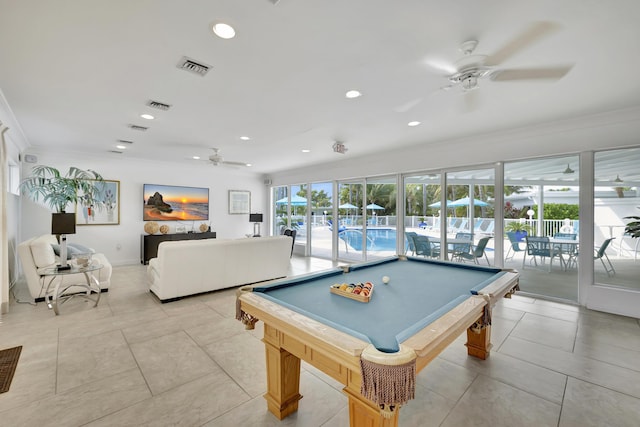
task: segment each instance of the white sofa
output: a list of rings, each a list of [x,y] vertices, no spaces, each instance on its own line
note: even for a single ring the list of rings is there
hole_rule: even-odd
[[[292,238],[288,236],[275,236],[273,237],[247,238],[231,240],[225,239],[213,239],[160,242],[157,257],[150,260],[147,269],[147,278],[152,292],[164,303],[181,297],[247,284],[259,282],[287,276],[289,269],[292,244]]]
[[[60,261],[53,248],[59,245],[55,235],[43,235],[38,237],[26,240],[18,245],[18,253],[30,294],[35,301],[44,301],[47,285],[51,276],[44,276],[40,274],[43,269],[55,267]],[[92,260],[103,265],[103,268],[95,272],[94,275],[99,282],[102,292],[109,289],[112,270],[112,266],[104,255],[99,253],[92,253]],[[86,276],[82,273],[64,275],[64,284],[67,285],[86,283]],[[73,293],[73,287],[68,290]],[[78,288],[79,291],[83,289]]]

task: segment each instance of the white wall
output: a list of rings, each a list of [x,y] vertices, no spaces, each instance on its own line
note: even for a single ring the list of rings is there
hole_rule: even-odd
[[[120,155],[108,153],[100,157],[90,157],[77,153],[57,153],[28,150],[38,157],[38,164],[56,167],[64,174],[71,166],[98,171],[104,179],[120,181],[120,225],[100,225],[78,226],[75,235],[68,236],[68,241],[83,244],[105,254],[113,265],[135,264],[140,262],[140,241],[143,234],[143,187],[145,183],[209,188],[210,208],[210,223],[218,238],[239,238],[254,231],[247,215],[228,215],[228,190],[247,190],[251,192],[251,212],[266,212],[267,189],[264,185],[262,176],[243,169],[235,169],[222,166],[215,167],[206,163],[198,164],[161,163],[128,158],[126,154]],[[31,201],[22,195],[21,241],[51,231],[51,211],[46,207]],[[23,176],[27,176],[33,164],[23,163]],[[173,232],[176,222],[167,222]],[[190,221],[181,224],[191,227]],[[200,221],[195,224],[196,232]]]

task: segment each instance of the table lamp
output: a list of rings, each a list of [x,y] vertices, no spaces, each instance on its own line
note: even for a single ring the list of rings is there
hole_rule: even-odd
[[[250,216],[249,220],[254,223],[254,236],[252,237],[260,237],[260,223],[263,222],[263,214],[256,213],[254,214],[250,214]]]
[[[67,270],[72,267],[67,263],[67,253],[66,234],[76,234],[76,222],[75,213],[54,213],[52,216],[52,234],[59,235],[60,247],[60,264],[57,268],[57,270]]]

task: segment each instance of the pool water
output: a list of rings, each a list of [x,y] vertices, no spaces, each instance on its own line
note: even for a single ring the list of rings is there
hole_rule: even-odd
[[[395,251],[397,234],[395,229],[391,228],[367,228],[367,240],[366,247],[367,251]],[[362,229],[358,228],[348,228],[339,233],[339,238],[347,243],[352,248],[355,250],[362,251]]]

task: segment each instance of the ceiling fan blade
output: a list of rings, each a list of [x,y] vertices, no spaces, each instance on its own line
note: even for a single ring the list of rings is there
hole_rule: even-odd
[[[453,64],[445,60],[436,58],[425,60],[425,64],[432,69],[439,72],[447,75],[455,73],[458,71],[457,67]]]
[[[236,166],[247,166],[247,163],[240,162],[228,161],[222,161],[221,163],[225,164],[223,165]]]
[[[500,64],[510,57],[542,38],[554,32],[560,28],[558,24],[551,22],[543,21],[531,24],[528,28],[513,39],[492,55],[487,58],[485,62],[485,66],[495,66]]]
[[[498,70],[492,73],[491,80],[498,81],[536,80],[557,80],[563,77],[574,67],[572,66],[565,66],[541,68],[517,69]]]
[[[415,107],[422,102],[423,98],[416,98],[414,99],[409,101],[401,105],[394,107],[394,111],[398,113],[402,113],[407,112]]]

